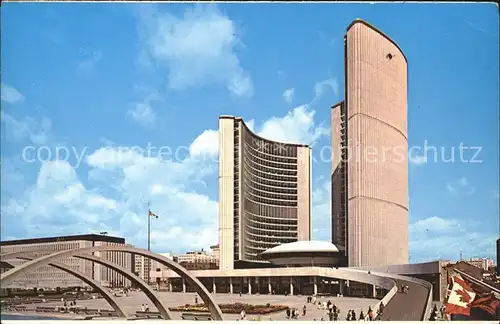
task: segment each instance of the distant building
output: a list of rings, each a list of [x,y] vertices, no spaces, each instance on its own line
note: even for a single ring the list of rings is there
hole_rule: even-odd
[[[157,283],[157,284],[161,283],[160,280],[160,274],[164,271],[166,271],[170,269],[166,266],[157,261],[153,260],[150,261],[150,267],[149,276],[150,283]],[[145,261],[146,258],[143,258],[139,260],[143,265],[139,273],[140,276],[144,276],[143,280],[147,281],[148,280],[147,275],[145,272],[148,267],[148,265]],[[171,260],[174,260],[174,256],[170,253],[158,253],[158,254],[167,258]]]
[[[493,265],[494,263],[492,259],[490,258],[470,258],[470,260],[463,260],[466,262],[477,267],[486,271],[490,269]]]
[[[256,265],[264,262],[261,257],[261,253],[275,246],[300,240],[309,240],[311,235],[311,149],[308,145],[277,142],[263,138],[254,133],[244,122],[242,118],[230,116],[219,116],[219,224],[220,268],[228,270],[245,264]]]
[[[497,275],[500,275],[500,237],[496,242],[496,271]]]
[[[32,254],[35,256],[39,256],[53,252],[81,248],[86,248],[96,246],[123,245],[127,245],[124,238],[93,234],[86,234],[84,235],[77,235],[53,237],[38,238],[3,241],[0,242],[1,254],[5,253],[25,251],[34,251],[45,250],[50,252]],[[84,283],[72,275],[50,266],[45,266],[37,269],[28,276],[22,279],[17,280],[12,286],[18,288],[50,288],[74,286],[84,286]],[[130,281],[113,270],[90,261],[76,258],[68,258],[60,261],[60,262],[80,271],[99,282],[104,286],[130,286]],[[109,251],[111,252],[95,252],[94,254],[121,266],[128,269],[133,270],[133,261],[130,253]],[[8,264],[16,265],[27,261],[14,261],[9,260]]]
[[[146,282],[150,281],[149,275],[151,268],[151,263],[150,259],[141,255],[134,254],[134,273],[139,277]]]
[[[212,254],[208,253],[202,249],[201,251],[190,251],[180,255],[174,256],[173,260],[175,261],[185,268],[189,270],[200,270],[219,269],[219,259]]]
[[[218,265],[219,265],[220,259],[220,249],[219,244],[212,246],[209,248],[213,251],[211,253],[214,258],[215,258]]]

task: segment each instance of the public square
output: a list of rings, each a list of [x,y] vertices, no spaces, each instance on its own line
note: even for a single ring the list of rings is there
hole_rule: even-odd
[[[301,313],[298,320],[319,320],[323,317],[327,321],[327,315],[326,310],[318,310],[316,305],[311,304],[306,304],[306,296],[261,295],[215,294],[214,297],[218,304],[232,303],[265,304],[269,303],[273,305],[280,304],[299,309]],[[349,309],[353,309],[358,315],[362,309],[365,314],[370,304],[372,307],[379,301],[375,299],[342,297],[328,297],[317,299],[320,300],[331,301],[340,308],[340,318],[344,320]],[[137,311],[141,311],[141,304],[148,304],[151,312],[157,310],[146,295],[140,291],[132,291],[125,297],[117,297],[118,301],[129,315],[133,315]],[[159,292],[158,295],[168,308],[187,304],[194,304],[196,293],[181,293]],[[77,305],[82,308],[86,307],[90,309],[112,310],[111,306],[103,299],[96,299],[92,300],[81,300],[77,301]],[[260,318],[262,320],[285,320],[286,316],[284,311],[266,315],[248,315],[246,320],[256,320]],[[235,320],[239,318],[239,314],[224,314],[224,320]],[[43,306],[63,306],[61,301],[44,303]],[[173,319],[180,321],[182,312],[171,312]],[[307,307],[306,317],[302,316],[302,309],[305,304]],[[42,305],[39,304],[35,305],[25,305],[29,308]],[[198,297],[198,303],[202,303],[202,299]]]

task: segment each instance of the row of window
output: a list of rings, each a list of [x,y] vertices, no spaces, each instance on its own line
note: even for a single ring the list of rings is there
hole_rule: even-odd
[[[286,190],[283,192],[289,192],[290,189],[297,189],[297,182],[290,182],[275,180],[266,179],[255,175],[249,172],[245,172],[245,175],[243,179],[243,182],[248,181],[259,184],[266,187],[268,191],[275,190]]]
[[[244,194],[247,193],[251,194],[252,196],[276,200],[281,201],[297,201],[297,195],[284,195],[280,193],[271,192],[267,191],[259,190],[254,188],[247,182],[244,187],[245,189]]]
[[[264,155],[257,151],[246,145],[245,144],[244,150],[245,157],[252,159],[257,163],[271,167],[279,169],[283,169],[296,170],[297,168],[297,161],[279,157],[273,156]]]
[[[291,170],[285,169],[281,169],[271,168],[263,165],[251,159],[244,159],[245,162],[253,169],[257,170],[262,173],[280,175],[288,177],[290,180],[297,176],[297,170],[296,168]]]
[[[249,217],[253,216],[262,218],[267,222],[273,220],[273,218],[276,218],[278,222],[284,222],[288,219],[291,221],[296,221],[297,217],[297,208],[285,208],[277,206],[262,205],[247,198],[246,196],[244,200],[243,210]]]
[[[283,208],[296,208],[297,206],[297,201],[287,201],[277,200],[274,198],[270,198],[268,199],[253,195],[251,192],[246,192],[245,197],[245,199],[247,199],[256,203],[271,206],[279,206]]]
[[[279,231],[281,232],[271,232],[257,231],[252,229],[246,232],[246,234],[250,236],[250,238],[256,241],[273,241],[283,239],[297,239],[297,233],[295,232]]]
[[[244,183],[259,191],[262,191],[272,193],[277,193],[285,195],[297,195],[297,189],[295,188],[279,188],[262,184],[258,182],[253,182],[246,179],[245,178]]]
[[[277,187],[281,187],[281,186],[285,187],[290,188],[296,187],[297,180],[296,177],[287,176],[268,173],[259,170],[252,167],[245,161],[243,164],[244,168],[243,167],[244,177],[247,178],[259,178],[268,180],[272,181],[271,184]],[[290,185],[294,184],[295,186]]]

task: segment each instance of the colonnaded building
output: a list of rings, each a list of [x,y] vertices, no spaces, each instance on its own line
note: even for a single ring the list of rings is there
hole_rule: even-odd
[[[127,245],[124,238],[93,234],[87,234],[83,235],[77,235],[2,241],[0,243],[1,254],[8,253],[28,251],[33,251],[32,257],[46,255],[58,251],[98,246],[115,245]],[[79,287],[84,286],[83,282],[71,274],[55,268],[51,266],[44,266],[31,273],[27,277],[18,280],[11,286],[21,288],[30,288],[34,287],[43,288],[50,288],[74,286]],[[90,278],[94,279],[104,286],[130,286],[130,281],[113,270],[90,261],[76,258],[68,258],[60,261],[64,264],[87,275]],[[94,252],[95,255],[119,265],[134,272],[133,256],[129,253],[119,252]]]
[[[275,246],[300,240],[309,240],[311,235],[311,148],[306,145],[275,142],[261,137],[252,132],[240,117],[222,116],[219,119],[219,222],[220,270],[245,267],[249,264],[262,262],[261,253]]]
[[[407,96],[407,59],[397,44],[381,31],[362,20],[355,20],[347,29],[345,37],[345,97],[343,101],[333,106],[331,111],[332,137],[332,242],[344,252],[348,267],[371,266],[382,266],[396,264],[405,264],[409,263],[408,240],[409,216],[408,178]]]

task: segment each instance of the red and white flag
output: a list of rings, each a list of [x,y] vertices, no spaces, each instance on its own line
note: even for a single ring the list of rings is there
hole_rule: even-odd
[[[487,312],[491,315],[495,315],[496,314],[496,310],[500,305],[500,300],[496,298],[496,296],[492,293],[489,294],[477,295],[473,302],[471,304],[471,308],[479,308]]]
[[[476,298],[476,294],[469,284],[464,281],[460,275],[456,275],[452,277],[452,282],[453,284],[445,308],[445,312],[450,315],[453,314],[470,316],[471,305],[472,301]]]
[[[149,216],[151,217],[158,218],[158,215],[157,215],[150,210],[149,211]]]

